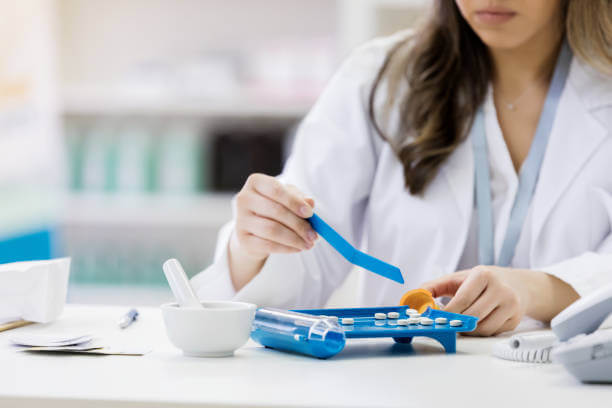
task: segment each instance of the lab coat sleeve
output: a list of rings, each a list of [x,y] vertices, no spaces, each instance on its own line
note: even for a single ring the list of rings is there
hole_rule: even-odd
[[[367,107],[371,85],[388,51],[398,39],[392,37],[371,42],[361,47],[351,55],[332,79],[297,131],[292,152],[279,179],[285,183],[295,185],[307,195],[315,199],[315,211],[353,245],[360,247],[366,208],[377,164],[377,158],[383,143],[370,124]],[[271,254],[259,274],[236,294],[229,275],[227,256],[227,247],[233,226],[229,224],[220,234],[215,261],[210,267],[192,279],[200,298],[228,298],[255,303],[261,306],[289,307],[312,307],[323,306],[335,288],[340,285],[353,267],[328,244],[320,238],[313,249],[296,254]]]
[[[602,245],[597,251],[587,252],[580,255],[540,269],[540,270],[558,278],[570,285],[581,297],[586,296],[598,289],[604,286],[612,284],[612,235],[609,235]]]
[[[581,297],[586,296],[598,289],[604,286],[612,284],[612,254],[602,254],[594,252],[587,252],[577,257],[571,258],[543,269],[543,271],[560,279],[569,284]]]
[[[579,296],[583,297],[604,286],[612,284],[612,233],[611,231],[598,247],[593,250],[540,269],[541,270],[562,280],[572,286]],[[601,198],[607,211],[608,217],[608,224],[612,227],[612,196],[607,192],[601,191]]]

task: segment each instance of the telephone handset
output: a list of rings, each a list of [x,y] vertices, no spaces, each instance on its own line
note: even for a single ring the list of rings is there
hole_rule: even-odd
[[[493,349],[493,354],[501,358],[516,361],[543,363],[552,361],[564,365],[567,370],[580,380],[586,382],[595,382],[612,383],[612,329],[597,330],[601,325],[612,313],[612,285],[609,285],[575,302],[560,313],[550,322],[554,334],[546,332],[523,333],[517,334],[495,345]]]
[[[577,301],[558,314],[551,322],[551,328],[561,343],[554,347],[552,351],[552,357],[553,361],[564,365],[568,371],[583,382],[601,382],[612,383],[612,329],[597,330],[607,317],[612,314],[612,284],[596,291],[592,294]]]

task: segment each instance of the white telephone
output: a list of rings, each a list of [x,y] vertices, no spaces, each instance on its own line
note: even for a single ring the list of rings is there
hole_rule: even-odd
[[[586,382],[603,382],[612,383],[612,329],[597,330],[602,323],[612,312],[612,285],[609,285],[584,298],[577,301],[558,314],[551,322],[551,328],[561,343],[553,348],[552,355],[553,361],[564,365],[567,370],[580,380]]]
[[[538,333],[518,334],[496,345],[493,350],[494,355],[508,360],[543,363],[551,360],[562,365],[572,374],[581,381],[586,382],[612,383],[612,328],[597,330],[607,317],[612,314],[612,285],[609,285],[577,301],[558,314],[550,323],[554,334],[544,333]]]

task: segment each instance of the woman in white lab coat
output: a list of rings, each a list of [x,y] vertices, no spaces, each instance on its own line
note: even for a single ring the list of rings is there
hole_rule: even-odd
[[[252,174],[235,200],[235,219],[220,232],[214,264],[192,279],[201,298],[231,298],[288,308],[323,306],[334,289],[340,285],[352,268],[328,243],[318,239],[306,220],[315,211],[349,241],[379,258],[400,267],[405,281],[404,286],[371,273],[363,273],[360,289],[360,303],[369,306],[397,304],[403,292],[421,285],[437,296],[452,297],[445,309],[480,317],[477,334],[489,335],[513,329],[525,315],[545,322],[579,297],[612,280],[612,8],[610,0],[551,0],[545,1],[437,0],[428,23],[414,33],[404,33],[371,42],[355,51],[339,70],[299,128],[291,156],[279,178]]]

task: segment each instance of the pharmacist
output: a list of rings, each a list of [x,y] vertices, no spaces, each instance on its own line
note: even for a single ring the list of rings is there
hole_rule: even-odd
[[[358,49],[341,67],[299,129],[292,154],[279,178],[258,174],[251,175],[235,199],[235,219],[221,230],[214,263],[192,279],[202,299],[234,298],[263,305],[291,308],[322,306],[351,270],[351,266],[312,230],[305,219],[315,211],[353,244],[403,270],[404,286],[370,273],[363,274],[358,292],[363,306],[396,305],[404,292],[415,287],[426,287],[436,296],[451,296],[446,310],[480,317],[476,334],[490,335],[513,329],[526,316],[546,322],[573,301],[612,280],[612,34],[610,1],[550,0],[546,1],[436,0],[429,21],[418,30],[372,41]]]

